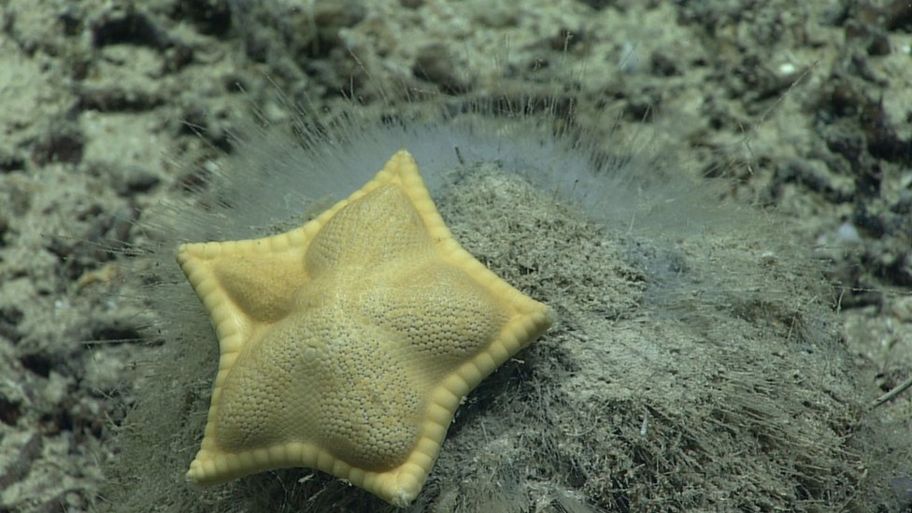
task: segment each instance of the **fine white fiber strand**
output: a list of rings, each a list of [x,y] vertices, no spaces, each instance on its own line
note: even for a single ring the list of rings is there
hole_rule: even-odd
[[[613,140],[614,148],[602,149],[603,143],[587,136],[553,129],[547,116],[539,114],[503,118],[484,114],[488,106],[474,106],[471,113],[449,116],[442,112],[427,119],[383,121],[353,110],[345,114],[332,129],[315,128],[300,122],[293,132],[285,127],[248,124],[236,134],[237,151],[216,173],[221,186],[207,193],[214,209],[202,214],[195,209],[191,215],[203,217],[186,224],[183,240],[216,240],[257,237],[263,227],[296,220],[314,202],[332,202],[347,196],[376,173],[393,153],[404,148],[413,154],[433,197],[439,193],[454,170],[483,163],[496,163],[501,170],[518,174],[539,190],[548,191],[559,201],[585,211],[592,220],[614,228],[659,232],[698,231],[730,218],[731,208],[723,215],[717,213],[721,203],[715,187],[709,181],[697,186],[678,169],[669,169],[645,135],[627,141]],[[232,216],[224,216],[219,204],[232,211]]]

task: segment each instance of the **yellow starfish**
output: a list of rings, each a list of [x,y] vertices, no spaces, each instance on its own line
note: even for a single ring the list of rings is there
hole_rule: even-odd
[[[186,476],[198,484],[214,483],[273,468],[299,466],[315,468],[347,480],[400,507],[412,501],[423,486],[461,399],[493,370],[533,340],[553,322],[552,310],[519,292],[480,263],[457,243],[434,206],[412,156],[402,149],[365,186],[303,226],[278,235],[250,240],[185,244],[178,249],[178,261],[210,315],[220,345],[220,360],[203,440]]]

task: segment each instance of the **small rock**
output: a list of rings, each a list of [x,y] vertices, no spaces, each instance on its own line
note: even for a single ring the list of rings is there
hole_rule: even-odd
[[[899,297],[892,302],[891,308],[891,312],[898,321],[905,323],[912,323],[912,296],[906,296],[904,297]]]
[[[22,413],[21,408],[21,403],[17,401],[14,401],[7,397],[0,391],[0,422],[10,426],[15,426]]]
[[[231,8],[228,0],[185,0],[177,3],[178,9],[178,16],[186,16],[199,28],[202,33],[219,36],[224,35],[231,27],[232,19],[231,12]]]
[[[469,90],[468,82],[457,74],[459,67],[454,62],[445,45],[439,44],[433,44],[423,48],[419,51],[412,69],[416,77],[436,84],[445,92],[453,94],[460,94]]]
[[[657,76],[666,77],[679,75],[680,71],[678,67],[680,63],[660,50],[655,50],[650,57],[650,68],[652,73]]]
[[[71,380],[54,371],[50,371],[48,378],[48,381],[43,392],[44,399],[50,404],[59,404],[68,396]]]
[[[27,476],[34,460],[40,457],[43,447],[43,439],[38,433],[30,431],[18,432],[14,431],[0,439],[0,490],[5,489],[11,485],[20,481]]]
[[[76,164],[82,160],[85,144],[85,139],[81,131],[72,125],[62,124],[51,129],[32,147],[31,156],[33,161],[40,166],[55,162],[60,162]]]
[[[125,178],[123,182],[118,189],[118,194],[129,197],[139,193],[146,193],[158,186],[161,181],[159,177],[146,169],[133,167],[124,170]]]
[[[9,340],[14,344],[21,340],[22,335],[18,328],[24,316],[24,312],[16,306],[10,305],[0,307],[0,336]],[[3,228],[0,226],[0,239],[2,239]]]
[[[0,173],[3,173],[22,170],[25,168],[25,159],[20,155],[10,150],[6,150],[5,148],[0,148]]]
[[[837,237],[839,241],[843,243],[855,244],[863,242],[856,227],[851,222],[844,222],[837,228]]]
[[[128,90],[118,85],[112,84],[90,86],[83,84],[77,88],[78,106],[83,110],[88,109],[103,112],[136,112],[150,110],[164,103],[164,99],[158,95],[150,92],[137,90]]]
[[[572,30],[568,28],[561,28],[549,41],[549,45],[551,49],[560,52],[567,51],[583,42],[586,38],[586,33],[582,30]]]
[[[91,24],[93,46],[97,48],[114,44],[130,44],[160,48],[169,47],[170,41],[165,32],[144,13],[130,5],[126,8],[115,8],[105,13]]]
[[[490,28],[502,28],[513,27],[517,25],[519,20],[519,11],[515,5],[507,3],[503,4],[493,2],[484,1],[475,3],[476,12],[474,18],[481,24]]]
[[[93,351],[90,357],[86,359],[85,374],[82,385],[93,393],[103,393],[112,391],[122,384],[123,380],[123,373],[125,365],[123,361],[115,356],[104,350]]]

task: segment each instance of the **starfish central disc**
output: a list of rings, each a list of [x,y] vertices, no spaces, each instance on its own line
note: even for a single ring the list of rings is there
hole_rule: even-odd
[[[305,466],[331,473],[402,507],[418,494],[432,466],[460,400],[487,375],[551,325],[552,311],[510,286],[459,246],[438,214],[410,153],[400,150],[367,185],[301,227],[278,235],[250,240],[185,244],[178,251],[179,263],[210,314],[219,341],[220,361],[203,441],[187,475],[190,480],[202,484],[220,482],[271,468]]]

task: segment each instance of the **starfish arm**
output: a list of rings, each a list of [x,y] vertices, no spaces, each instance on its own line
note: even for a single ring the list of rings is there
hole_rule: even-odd
[[[181,245],[178,261],[209,314],[219,342],[220,361],[201,447],[186,476],[196,483],[214,483],[272,468],[304,465],[344,478],[395,505],[404,506],[417,496],[433,465],[461,399],[495,369],[535,339],[554,321],[550,308],[530,298],[494,274],[456,242],[433,203],[410,153],[401,150],[363,187],[298,229],[259,239]]]

